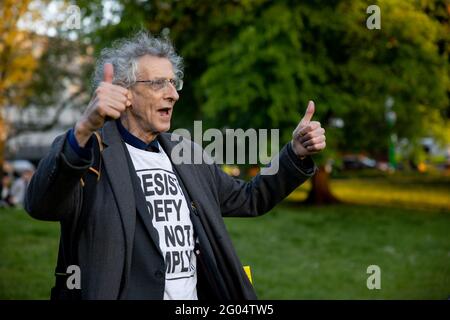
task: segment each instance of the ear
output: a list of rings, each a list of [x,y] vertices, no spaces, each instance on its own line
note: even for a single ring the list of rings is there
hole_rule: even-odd
[[[130,101],[131,105],[128,107],[131,108],[133,107],[134,97],[134,93],[132,89],[130,87],[128,90],[128,100]]]

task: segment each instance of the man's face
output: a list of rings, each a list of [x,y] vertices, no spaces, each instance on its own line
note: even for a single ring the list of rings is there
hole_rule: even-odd
[[[156,90],[148,83],[138,83],[130,87],[132,95],[132,106],[129,110],[129,114],[136,122],[140,130],[146,133],[156,133],[165,132],[170,129],[170,123],[174,104],[179,99],[179,95],[173,85],[167,82],[164,88]],[[171,62],[167,58],[163,58],[146,55],[138,59],[138,65],[137,80],[175,79]]]

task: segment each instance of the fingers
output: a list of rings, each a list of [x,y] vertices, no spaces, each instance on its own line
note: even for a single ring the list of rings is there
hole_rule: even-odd
[[[127,89],[120,86],[111,84],[106,82],[102,82],[98,88],[96,90],[96,96],[102,101],[106,99],[113,99],[124,104],[124,105],[129,106],[131,105],[131,92]]]
[[[108,99],[103,100],[103,104],[108,107],[112,108],[120,112],[124,112],[126,109],[126,100],[123,102],[121,102],[115,99],[111,98],[106,98]]]
[[[317,152],[325,148],[326,144],[326,142],[325,129],[324,129],[320,127],[320,123],[318,123],[318,127],[298,139],[302,146],[308,150],[306,151],[313,152]]]
[[[325,129],[321,127],[320,122],[312,121],[306,126],[301,129],[299,134],[294,134],[293,141],[294,145],[297,145],[297,149],[304,155],[311,155],[319,152],[326,147],[326,142]],[[300,150],[305,150],[306,153],[304,153]]]
[[[103,70],[103,80],[95,91],[95,93],[86,110],[81,121],[84,123],[83,127],[86,128],[86,133],[91,133],[104,125],[104,122],[110,119],[118,119],[127,107],[131,106],[131,98],[132,100],[131,92],[127,89],[121,86],[113,84],[114,76],[114,69],[112,63],[105,63]]]
[[[306,135],[308,133],[317,129],[321,127],[321,126],[320,122],[316,121],[313,121],[308,124],[308,125],[301,127],[297,134],[301,137]]]
[[[320,122],[316,121],[311,121],[315,111],[315,105],[313,101],[309,101],[308,106],[303,117],[297,126],[293,133],[293,147],[297,155],[302,156],[311,155],[318,152],[322,150],[326,147],[326,143],[325,130],[321,126]]]
[[[114,119],[119,119],[122,113],[113,108],[107,108],[103,116],[103,118],[109,118],[107,117]]]
[[[109,118],[116,119],[120,118],[121,113],[125,111],[127,107],[131,105],[130,96],[130,92],[126,88],[106,82],[102,82],[96,90],[95,94],[96,94],[93,111],[93,115],[96,114],[93,119],[95,119],[98,115],[102,118],[107,120]]]
[[[106,82],[101,82],[98,88],[97,87],[97,91],[114,91],[124,95],[128,95],[129,94],[129,90],[121,86]]]
[[[317,129],[310,131],[302,136],[300,134],[298,139],[302,144],[307,141],[314,138],[325,134],[325,129],[319,126]]]
[[[104,119],[109,117],[110,118],[116,119],[120,118],[121,112],[122,114],[120,106],[118,106],[114,105],[114,102],[110,101],[103,101],[101,106],[100,104],[96,110],[96,114],[97,114],[102,118]]]
[[[121,103],[125,105],[128,100],[128,99],[127,95],[124,95],[118,92],[114,92],[114,91],[110,93],[109,94],[106,98],[110,98],[111,99]]]
[[[100,85],[100,87],[105,87],[118,92],[126,96],[126,98],[125,102],[126,106],[130,106],[131,104],[131,93],[127,89],[117,85],[113,85],[112,83],[114,78],[114,69],[113,64],[109,63],[105,63],[104,65],[103,72],[103,81]],[[119,100],[123,100],[120,97]]]
[[[325,135],[322,135],[315,137],[304,142],[302,142],[302,144],[306,149],[309,146],[313,146],[320,143],[325,142],[326,138]]]
[[[325,141],[318,144],[315,144],[311,146],[306,147],[307,151],[311,153],[316,153],[321,151],[326,148],[326,143]]]

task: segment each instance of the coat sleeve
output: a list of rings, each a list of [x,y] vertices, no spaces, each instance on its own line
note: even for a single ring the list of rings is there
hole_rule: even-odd
[[[281,201],[316,172],[317,168],[310,157],[300,160],[294,153],[290,144],[286,144],[277,156],[278,158],[278,172],[272,175],[265,175],[259,174],[248,182],[230,177],[216,165],[213,166],[214,174],[217,186],[222,216],[252,217],[261,215],[271,210],[275,205]],[[274,159],[272,159],[271,166],[274,163]]]
[[[75,215],[80,212],[82,203],[82,188],[80,180],[84,173],[88,170],[92,163],[92,159],[86,160],[78,156],[70,147],[66,133],[56,138],[52,145],[49,153],[40,162],[37,169],[30,182],[25,199],[25,209],[31,216],[39,220],[56,221],[70,220]]]

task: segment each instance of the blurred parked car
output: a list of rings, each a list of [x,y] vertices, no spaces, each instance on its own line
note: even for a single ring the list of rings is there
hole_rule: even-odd
[[[363,155],[348,155],[344,156],[342,161],[343,169],[349,169],[347,170],[357,169],[376,168],[377,164],[376,160],[375,160]]]

